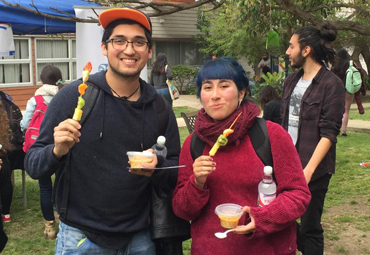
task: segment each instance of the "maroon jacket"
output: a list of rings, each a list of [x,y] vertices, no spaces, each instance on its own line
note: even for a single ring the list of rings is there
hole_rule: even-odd
[[[310,200],[310,193],[307,186],[297,152],[292,143],[288,133],[277,124],[267,121],[267,125],[274,165],[275,176],[277,183],[277,198],[270,204],[262,208],[257,207],[258,184],[263,179],[263,164],[255,152],[248,135],[242,138],[240,145],[227,144],[224,149],[220,149],[213,158],[216,163],[216,169],[207,179],[205,189],[201,189],[195,184],[192,165],[193,161],[190,152],[191,134],[186,140],[183,145],[180,156],[180,164],[184,164],[188,167],[179,169],[178,183],[174,193],[173,202],[173,210],[178,217],[191,221],[191,229],[192,243],[191,254],[198,255],[241,255],[250,254],[273,255],[296,255],[296,225],[295,220],[303,214]],[[230,234],[224,239],[215,238],[214,233],[227,230],[220,226],[220,220],[214,211],[217,205],[223,203],[234,203],[244,206],[250,206],[256,227],[254,233],[250,235]],[[240,218],[239,225],[245,225],[247,220],[245,214]],[[210,147],[207,143],[203,154],[208,155]]]
[[[328,173],[335,173],[336,148],[337,136],[340,131],[344,111],[345,93],[344,85],[341,79],[323,65],[317,74],[313,79],[311,84],[307,89],[302,98],[300,109],[298,132],[298,136],[296,146],[303,168],[305,168],[311,157],[321,137],[326,137],[333,143],[327,154],[319,165],[312,177],[312,181]],[[289,75],[286,79],[283,90],[283,101],[281,110],[282,112],[282,127],[288,131],[289,105],[291,95],[296,85],[303,74],[303,68],[299,72]]]

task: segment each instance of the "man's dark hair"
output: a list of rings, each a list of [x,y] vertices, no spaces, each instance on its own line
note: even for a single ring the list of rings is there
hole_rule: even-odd
[[[122,24],[136,24],[140,26],[144,29],[146,38],[148,42],[148,52],[152,46],[152,37],[150,33],[144,26],[137,22],[132,20],[126,19],[119,19],[110,23],[106,28],[102,37],[102,42],[106,44],[105,45],[107,48],[107,44],[106,42],[112,34],[115,27]]]
[[[337,30],[335,26],[328,22],[326,22],[317,27],[311,26],[306,26],[298,29],[294,34],[298,35],[298,41],[300,45],[301,50],[308,45],[311,49],[311,55],[314,60],[319,63],[325,62],[326,65],[328,65],[328,62],[332,64],[334,63],[336,54],[331,44],[335,40],[337,36]]]

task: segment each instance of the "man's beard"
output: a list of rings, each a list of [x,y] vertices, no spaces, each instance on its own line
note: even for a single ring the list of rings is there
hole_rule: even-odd
[[[304,57],[303,56],[301,52],[300,52],[298,56],[294,59],[292,58],[293,63],[292,63],[291,67],[294,68],[299,68],[303,67],[304,63],[305,65],[306,58]]]
[[[109,65],[110,70],[114,73],[113,74],[121,78],[127,79],[127,78],[131,79],[129,78],[136,78],[140,76],[141,72],[142,71],[132,73],[122,72],[121,72],[117,69],[113,67],[110,63],[108,63]]]
[[[268,60],[268,57],[263,57],[263,60],[266,61]]]

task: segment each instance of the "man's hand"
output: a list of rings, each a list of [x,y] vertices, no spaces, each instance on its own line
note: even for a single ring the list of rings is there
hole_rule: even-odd
[[[129,169],[129,172],[137,175],[141,175],[149,177],[152,176],[155,170],[151,169],[144,169],[147,168],[154,168],[157,166],[158,162],[157,156],[156,155],[153,150],[153,149],[146,150],[154,154],[154,156],[152,162],[148,163],[142,163],[142,167],[144,168],[138,169]],[[130,164],[130,161],[129,162]]]
[[[309,183],[311,179],[314,172],[315,171],[311,171],[306,168],[303,170],[303,171],[307,184]]]
[[[1,167],[2,169],[1,163],[2,165],[2,159],[0,159],[0,173],[1,171]]]
[[[53,153],[57,159],[59,159],[63,156],[66,155],[73,146],[80,141],[79,138],[81,134],[79,130],[82,126],[78,122],[72,119],[68,119],[58,124],[58,126],[54,128],[54,144]]]
[[[245,225],[241,225],[236,227],[233,232],[239,234],[246,234],[254,232],[255,228],[255,222],[254,218],[250,213],[250,207],[248,206],[246,206],[242,208],[242,211],[248,213],[251,220],[251,222],[249,224]]]

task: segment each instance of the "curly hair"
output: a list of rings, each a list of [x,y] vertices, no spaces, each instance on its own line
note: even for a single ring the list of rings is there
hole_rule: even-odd
[[[8,117],[6,112],[3,106],[2,101],[0,101],[0,144],[2,145],[0,151],[0,156],[2,156],[6,154],[6,152],[10,150],[12,146],[10,142],[10,126]]]

